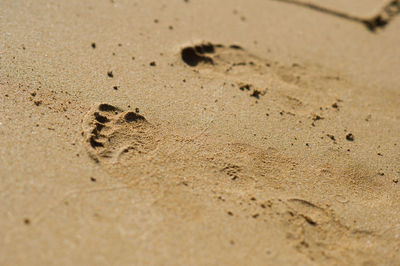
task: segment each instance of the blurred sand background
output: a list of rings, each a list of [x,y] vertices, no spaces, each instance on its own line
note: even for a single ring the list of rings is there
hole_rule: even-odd
[[[396,2],[381,0],[356,1],[300,0],[296,4],[291,1],[241,0],[181,0],[139,1],[119,0],[21,1],[1,0],[0,8],[0,265],[396,265],[400,263],[400,19],[396,12]],[[310,8],[309,4],[356,18],[352,20]],[[372,30],[363,24],[363,20],[379,22]],[[188,53],[189,64],[181,59],[184,48]],[[390,12],[383,9],[392,3]]]

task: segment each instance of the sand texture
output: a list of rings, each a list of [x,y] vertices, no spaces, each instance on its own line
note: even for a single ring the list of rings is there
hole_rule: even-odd
[[[379,0],[358,1],[254,0],[179,0],[141,1],[119,0],[21,1],[1,0],[0,8],[0,265],[400,265],[400,2]]]

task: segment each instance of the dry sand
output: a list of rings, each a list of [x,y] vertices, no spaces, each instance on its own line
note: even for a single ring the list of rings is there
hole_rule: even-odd
[[[1,0],[0,8],[0,265],[400,265],[400,17],[394,1],[333,1],[304,1],[300,4],[261,0],[168,0],[160,1],[98,0],[87,1]],[[372,19],[374,28],[368,29],[362,19]]]

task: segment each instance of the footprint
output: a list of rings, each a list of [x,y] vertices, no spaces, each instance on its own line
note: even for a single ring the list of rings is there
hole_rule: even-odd
[[[266,93],[263,75],[267,72],[272,63],[268,61],[260,59],[244,50],[241,46],[235,44],[227,46],[221,44],[203,43],[197,45],[185,47],[181,50],[181,58],[184,63],[192,68],[196,71],[209,75],[216,75],[225,80],[229,79],[233,85],[250,96],[258,99]]]
[[[84,145],[90,156],[96,163],[116,163],[134,156],[145,154],[156,148],[156,142],[155,138],[156,132],[155,128],[141,115],[133,111],[125,111],[117,107],[104,103],[92,107],[82,120],[82,134],[84,141]]]
[[[209,42],[205,42],[194,45],[183,47],[180,52],[180,58],[183,63],[195,72],[207,78],[219,80],[231,85],[233,89],[236,89],[238,94],[245,94],[258,102],[268,93],[269,99],[273,99],[278,105],[287,106],[289,100],[289,106],[292,112],[304,115],[317,108],[320,108],[321,104],[328,105],[340,98],[332,88],[339,86],[348,85],[337,71],[305,62],[300,64],[296,62],[288,65],[285,65],[254,54],[242,47],[235,44],[231,45],[215,44]]]

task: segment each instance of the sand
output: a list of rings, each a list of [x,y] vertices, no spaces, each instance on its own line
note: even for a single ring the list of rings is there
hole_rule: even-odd
[[[394,1],[298,1],[309,5],[259,0],[203,0],[136,1],[120,0],[20,1],[2,0],[0,6],[0,216],[0,265],[396,265],[400,264],[400,77],[400,17]],[[384,18],[370,28],[362,19]],[[389,14],[384,8],[389,5],[396,11]]]

